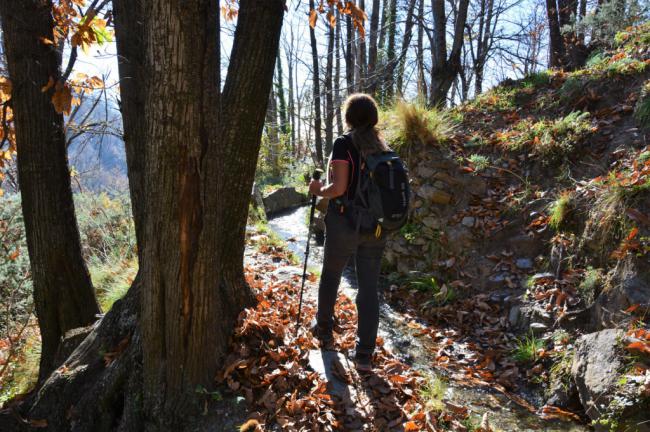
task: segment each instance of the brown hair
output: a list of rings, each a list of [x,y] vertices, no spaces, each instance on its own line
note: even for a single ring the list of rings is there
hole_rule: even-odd
[[[379,132],[376,126],[378,122],[378,110],[376,102],[370,95],[362,93],[357,93],[349,96],[344,104],[345,120],[348,127],[351,131],[350,135],[352,139],[353,143],[363,156],[366,156],[378,152],[390,150],[381,137]]]

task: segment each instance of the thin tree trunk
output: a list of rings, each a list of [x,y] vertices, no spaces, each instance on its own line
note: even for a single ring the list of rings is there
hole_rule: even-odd
[[[367,91],[367,74],[367,65],[366,42],[365,37],[360,39],[359,37],[357,46],[358,48],[357,55],[358,57],[357,64],[359,72],[359,77],[358,84],[359,91]],[[359,0],[359,8],[365,12],[365,0]],[[365,20],[361,25],[365,26]]]
[[[288,131],[287,108],[284,87],[284,79],[283,75],[282,62],[280,52],[279,50],[276,62],[277,66],[277,72],[276,91],[278,100],[278,104],[277,108],[279,115],[280,122],[279,127],[280,131],[285,135],[289,132]]]
[[[414,23],[414,19],[413,17],[415,9],[416,0],[410,0],[408,8],[403,41],[401,51],[399,58],[399,62],[397,74],[397,90],[398,96],[401,96],[403,91],[404,74],[405,64],[412,37],[412,30]]]
[[[336,30],[335,35],[335,55],[334,78],[334,98],[335,110],[337,129],[337,133],[339,136],[343,134],[343,125],[341,111],[340,82],[340,53],[341,31],[340,14],[337,10]]]
[[[288,72],[288,110],[290,130],[291,131],[290,138],[290,147],[292,154],[295,154],[296,146],[296,118],[295,107],[294,84],[294,67],[293,63],[294,51],[294,36],[292,31],[291,35],[290,46],[289,50],[285,50]]]
[[[377,84],[378,80],[376,75],[378,51],[378,35],[379,19],[381,11],[380,0],[373,0],[372,7],[372,11],[370,23],[369,48],[367,74],[367,85],[368,93],[375,96],[377,89]]]
[[[386,72],[384,75],[384,87],[382,101],[384,103],[388,103],[392,100],[394,93],[394,73],[396,58],[395,46],[396,44],[397,18],[397,0],[391,0],[391,4],[389,12],[389,20],[387,40],[386,61]]]
[[[353,26],[351,17],[347,14],[346,19],[346,48],[345,57],[346,69],[347,95],[351,94],[356,91],[355,78],[355,69],[354,42],[353,38],[354,34]]]
[[[327,59],[325,77],[325,140],[324,147],[325,155],[329,156],[330,155],[333,143],[334,112],[333,89],[334,50],[335,28],[330,25],[328,29]],[[330,13],[334,13],[333,9]]]
[[[313,94],[313,101],[315,114],[314,123],[314,130],[317,162],[322,167],[324,160],[323,155],[323,146],[321,132],[322,127],[321,104],[321,97],[319,71],[318,56],[317,42],[315,34],[315,29],[310,26],[310,38],[312,58]],[[310,0],[310,10],[315,10],[314,0]]]
[[[424,10],[425,0],[419,0],[418,5],[418,32],[416,53],[418,74],[418,84],[417,88],[418,92],[418,96],[426,100],[427,90],[427,86],[425,78],[424,67],[424,25],[423,21],[424,17]]]
[[[59,80],[61,76],[61,58],[57,50],[42,42],[43,39],[53,40],[52,2],[48,1],[30,0],[19,1],[1,0],[0,11],[8,72],[13,85],[11,104],[14,114],[18,157],[17,162],[23,213],[34,291],[34,299],[42,343],[39,376],[41,383],[55,367],[54,358],[63,335],[69,330],[93,323],[100,311],[89,274],[83,259],[72,194],[62,114],[56,112],[51,100],[54,90],[41,91],[50,79]]]

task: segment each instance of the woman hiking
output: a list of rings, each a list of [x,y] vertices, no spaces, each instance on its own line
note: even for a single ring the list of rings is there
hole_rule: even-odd
[[[357,193],[361,167],[365,158],[369,155],[389,150],[376,128],[378,121],[377,103],[368,94],[355,94],[350,96],[344,104],[345,122],[350,131],[335,140],[328,166],[328,183],[324,186],[320,181],[312,180],[309,187],[310,193],[329,199],[325,221],[325,235],[324,257],[319,288],[317,321],[313,331],[323,349],[333,349],[334,308],[342,273],[349,259],[355,256],[358,285],[356,300],[358,315],[357,340],[354,360],[357,370],[366,372],[372,369],[372,357],[375,347],[379,315],[378,292],[377,288],[381,259],[386,240],[380,232],[364,232],[352,220],[350,205],[354,200]]]

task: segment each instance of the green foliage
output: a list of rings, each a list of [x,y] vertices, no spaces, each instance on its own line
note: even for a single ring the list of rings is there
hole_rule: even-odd
[[[469,108],[488,111],[504,111],[514,109],[516,106],[515,99],[518,89],[509,86],[501,85],[479,95],[472,101],[468,105]]]
[[[541,158],[543,162],[547,164],[556,163],[566,157],[573,151],[576,144],[582,141],[592,132],[592,128],[588,112],[575,111],[562,118],[552,120],[544,119],[534,122],[530,119],[521,120],[515,124],[512,130],[497,134],[497,138],[510,150],[519,151],[528,146],[533,154]]]
[[[538,351],[544,347],[544,342],[542,339],[536,338],[532,333],[517,340],[515,348],[512,352],[512,356],[514,360],[520,363],[531,363],[537,360],[538,356]]]
[[[645,129],[650,128],[650,80],[647,80],[645,83],[637,101],[634,111],[634,117],[638,124]],[[650,158],[650,152],[645,152],[647,156],[642,162]]]
[[[590,266],[585,272],[583,279],[578,287],[578,292],[580,296],[584,301],[586,305],[591,305],[595,300],[595,298],[603,283],[603,273],[601,269],[596,269]]]
[[[419,278],[411,279],[408,283],[408,287],[417,289],[418,291],[431,294],[432,298],[427,303],[427,305],[440,306],[454,301],[457,297],[455,290],[444,285],[440,286],[434,277],[421,277]]]
[[[97,294],[98,300],[104,312],[108,311],[114,302],[122,297],[130,286],[137,272],[137,248],[129,198],[125,195],[112,197],[104,193],[97,195],[89,193],[75,194],[75,204],[77,211],[79,228],[82,242],[82,250],[88,266]]]
[[[565,388],[565,389],[569,387],[571,380],[571,370],[573,362],[573,351],[566,349],[555,353],[554,354],[552,359],[553,363],[549,369],[551,381],[555,381],[561,383]]]
[[[412,243],[415,239],[419,237],[421,233],[421,225],[409,222],[400,229],[400,233],[405,239],[408,243]]]
[[[445,406],[443,400],[446,394],[448,386],[446,382],[436,375],[429,375],[424,377],[424,380],[418,392],[419,395],[424,404],[426,410],[440,412],[444,410]]]
[[[581,76],[574,76],[572,75],[567,78],[559,90],[560,101],[565,104],[578,99],[583,94],[586,83],[585,79]]]
[[[570,191],[566,191],[561,193],[557,200],[551,205],[551,213],[549,221],[550,226],[557,231],[561,231],[567,226],[566,221],[567,217],[573,210],[575,206],[573,202],[573,195]]]
[[[482,155],[476,154],[472,154],[468,159],[474,169],[474,172],[476,173],[486,170],[490,165],[490,161],[488,157]]]
[[[551,77],[548,71],[541,71],[536,73],[530,74],[523,78],[522,83],[523,88],[537,88],[541,87],[546,86],[550,83]]]
[[[391,145],[397,149],[405,145],[407,146],[414,142],[420,142],[432,145],[442,145],[447,141],[455,129],[457,124],[455,120],[458,116],[453,116],[447,111],[434,108],[429,109],[420,104],[399,101],[393,109],[381,113],[382,128],[385,132],[386,138]]]
[[[626,40],[623,34],[627,33],[630,27],[647,20],[648,16],[648,6],[647,2],[631,2],[623,3],[613,0],[603,1],[594,12],[590,13],[574,25],[565,27],[563,31],[568,32],[573,31],[578,33],[589,34],[593,45],[604,47],[610,47],[623,44]]]
[[[26,393],[35,386],[37,381],[41,350],[40,336],[35,331],[31,331],[23,340],[17,342],[17,354],[13,361],[9,366],[4,376],[0,377],[0,408],[6,402],[16,396]],[[37,324],[33,322],[33,327]]]

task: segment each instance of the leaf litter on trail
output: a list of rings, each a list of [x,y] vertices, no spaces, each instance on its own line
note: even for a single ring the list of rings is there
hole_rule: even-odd
[[[228,392],[243,396],[251,411],[247,430],[265,430],[278,427],[290,431],[330,431],[339,430],[384,431],[397,430],[436,431],[440,422],[462,421],[468,417],[467,409],[447,412],[431,411],[421,399],[419,390],[424,378],[399,360],[383,346],[383,340],[378,338],[378,345],[373,361],[374,368],[371,374],[358,374],[347,360],[334,365],[336,377],[353,389],[346,398],[330,394],[327,382],[309,367],[309,352],[318,348],[317,343],[307,328],[315,313],[315,306],[309,301],[303,304],[302,325],[296,338],[294,331],[298,310],[299,278],[279,278],[272,275],[277,265],[268,261],[269,256],[258,255],[255,259],[256,264],[245,267],[247,282],[255,290],[258,303],[240,314],[231,342],[230,350],[215,380]],[[356,330],[356,308],[349,298],[341,295],[335,309],[337,350],[344,353],[354,347]],[[285,263],[282,251],[277,251]]]

